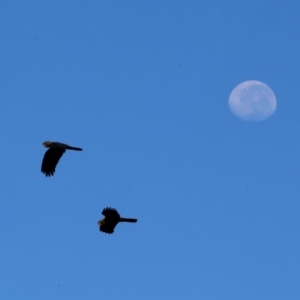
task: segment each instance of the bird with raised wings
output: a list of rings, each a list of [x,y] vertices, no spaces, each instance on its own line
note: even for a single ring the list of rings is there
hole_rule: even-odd
[[[114,229],[119,222],[127,222],[136,223],[137,221],[137,219],[130,218],[126,218],[120,217],[120,216],[116,209],[108,207],[103,209],[102,214],[106,217],[101,220],[98,221],[99,230],[106,233],[111,234],[114,232]]]
[[[81,148],[73,147],[63,143],[46,141],[43,144],[44,147],[49,148],[45,153],[42,163],[41,168],[41,172],[45,174],[47,178],[47,176],[53,176],[55,171],[56,166],[63,154],[66,150],[71,150],[82,151],[82,149]]]

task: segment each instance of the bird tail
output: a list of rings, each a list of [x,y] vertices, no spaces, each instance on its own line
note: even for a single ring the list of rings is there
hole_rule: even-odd
[[[82,148],[73,147],[68,145],[67,144],[66,149],[71,150],[82,151]]]
[[[137,222],[137,219],[129,218],[120,218],[120,222],[130,222],[134,223]]]

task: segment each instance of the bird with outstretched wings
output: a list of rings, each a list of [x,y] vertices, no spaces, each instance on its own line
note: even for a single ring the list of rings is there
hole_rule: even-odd
[[[50,148],[45,152],[41,167],[41,172],[45,174],[47,178],[48,177],[53,176],[57,165],[60,159],[66,150],[69,150],[82,151],[82,148],[73,147],[63,143],[47,141],[43,143],[43,147]]]
[[[114,229],[119,222],[127,222],[136,223],[137,221],[137,219],[130,218],[126,218],[120,217],[120,216],[116,209],[109,207],[103,209],[102,214],[106,217],[98,221],[99,230],[106,233],[111,234],[114,232]]]

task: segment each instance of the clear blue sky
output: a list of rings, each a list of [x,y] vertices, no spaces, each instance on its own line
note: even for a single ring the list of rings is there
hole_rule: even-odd
[[[1,171],[0,242],[0,293],[2,299],[44,299],[180,299],[300,300],[300,223],[299,184],[300,162],[299,126],[300,96],[299,80],[300,50],[300,1],[223,1],[128,1],[76,0],[14,1],[2,0],[0,4],[1,57],[0,62]],[[270,86],[277,97],[277,110],[270,119],[259,123],[244,122],[235,117],[228,108],[228,98],[233,87],[246,80],[259,80]],[[83,148],[83,152],[67,152],[59,163],[54,177],[46,178],[39,170],[45,150],[41,144],[46,140],[58,141]],[[107,206],[116,207],[122,216],[138,218],[137,224],[119,224],[112,236],[99,232],[97,225],[102,209]]]

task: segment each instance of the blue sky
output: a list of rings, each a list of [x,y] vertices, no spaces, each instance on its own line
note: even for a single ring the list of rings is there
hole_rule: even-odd
[[[4,1],[0,2],[1,42],[0,77],[1,154],[0,263],[0,288],[3,299],[253,299],[300,299],[299,176],[299,102],[300,4],[296,1],[91,1]],[[277,110],[270,119],[258,123],[240,121],[228,109],[228,98],[233,88],[244,80],[259,80],[270,86],[277,97]],[[47,140],[57,141],[84,148],[82,152],[68,152],[61,158],[54,177],[46,178],[39,170],[45,150],[41,143]],[[97,225],[102,209],[107,206],[116,207],[122,216],[138,218],[137,224],[119,224],[112,236],[99,232]]]

